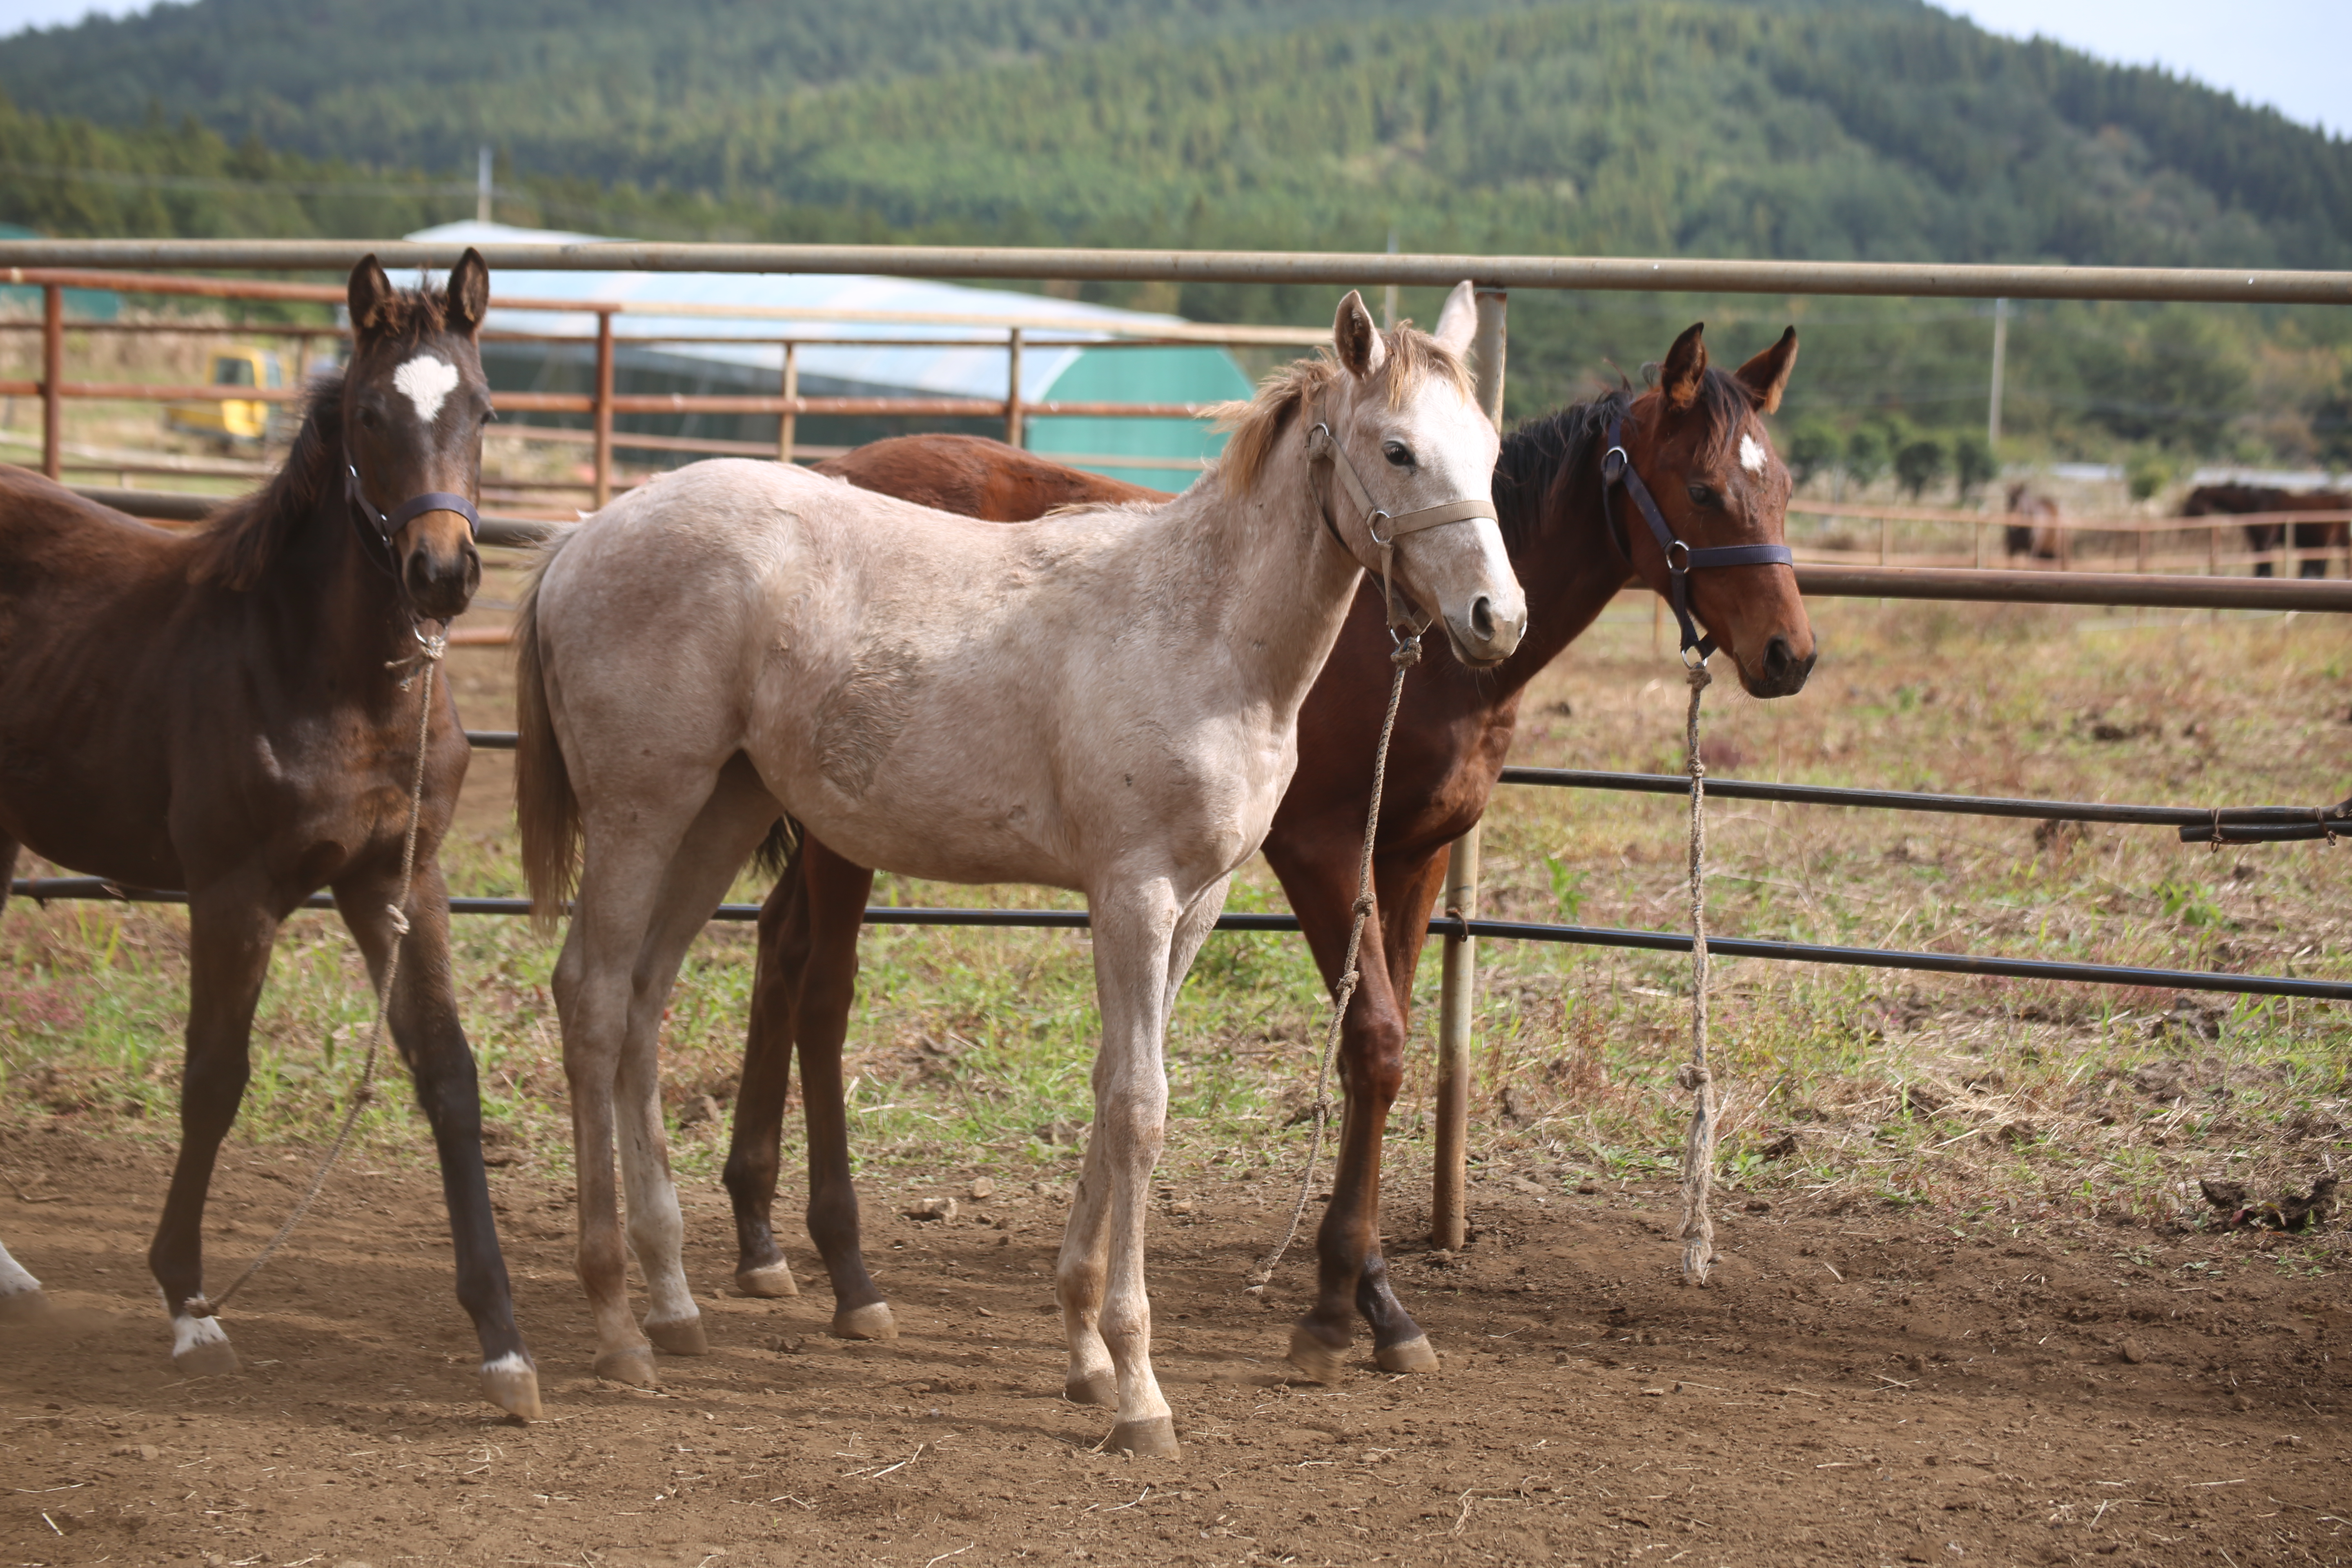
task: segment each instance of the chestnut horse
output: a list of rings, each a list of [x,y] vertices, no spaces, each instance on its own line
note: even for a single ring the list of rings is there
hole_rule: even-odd
[[[1733,374],[1710,369],[1698,326],[1674,343],[1656,390],[1638,397],[1619,392],[1528,423],[1504,439],[1493,486],[1507,551],[1530,600],[1530,631],[1499,668],[1475,671],[1436,645],[1408,675],[1390,758],[1375,854],[1378,918],[1365,928],[1360,984],[1345,1022],[1340,1062],[1347,1097],[1331,1198],[1320,1229],[1318,1302],[1294,1330],[1291,1360],[1326,1382],[1336,1376],[1358,1312],[1370,1322],[1379,1365],[1391,1372],[1433,1370],[1436,1357],[1391,1289],[1378,1237],[1381,1137],[1402,1077],[1412,980],[1443,880],[1448,845],[1477,822],[1500,775],[1524,686],[1588,626],[1632,575],[1668,592],[1665,555],[1619,490],[1605,500],[1601,467],[1614,428],[1677,535],[1702,547],[1781,541],[1790,483],[1757,415],[1775,408],[1797,354],[1794,330]],[[758,978],[725,1177],[739,1229],[738,1286],[751,1295],[782,1296],[797,1289],[771,1228],[782,1118],[794,1043],[802,1059],[810,1176],[807,1224],[836,1295],[835,1333],[886,1338],[895,1333],[887,1305],[863,1265],[842,1101],[841,1053],[871,871],[807,835],[761,910]],[[1264,846],[1325,975],[1335,985],[1347,942],[1390,660],[1381,596],[1368,583],[1300,716],[1300,762]],[[879,442],[823,465],[853,482],[1007,521],[1085,497],[1112,500],[1151,494],[974,437],[928,436]],[[1750,693],[1773,698],[1800,690],[1814,660],[1813,637],[1789,569],[1750,564],[1695,573],[1688,580],[1696,614],[1724,642]]]
[[[2183,517],[2352,510],[2352,495],[2325,491],[2294,492],[2280,488],[2234,484],[2198,487],[2184,499]],[[2309,578],[2325,578],[2329,554],[2352,545],[2352,530],[2343,521],[2307,521],[2292,524],[2292,549],[2299,555],[2298,576]],[[2242,525],[2249,550],[2267,556],[2273,555],[2288,543],[2288,524],[2273,521]],[[2264,558],[2254,563],[2255,576],[2273,576],[2273,561]]]
[[[175,1364],[190,1375],[235,1373],[239,1362],[205,1294],[201,1226],[212,1170],[247,1081],[250,1026],[280,923],[310,893],[328,887],[373,974],[381,975],[402,924],[408,927],[388,1020],[436,1142],[456,1252],[458,1295],[479,1336],[484,1394],[509,1414],[538,1415],[534,1364],[516,1325],[486,1184],[475,1067],[458,1019],[447,952],[447,895],[436,859],[470,754],[447,683],[436,683],[410,905],[395,910],[416,760],[421,694],[415,685],[424,622],[446,623],[467,606],[480,575],[471,531],[488,395],[476,343],[488,297],[488,269],[469,249],[440,294],[397,290],[372,256],[352,272],[348,294],[354,342],[349,370],[316,389],[284,469],[194,534],[166,531],[100,507],[23,469],[0,470],[0,900],[21,845],[56,863],[131,886],[186,889],[190,910],[190,995],[178,1159],[149,1258],[172,1324]],[[30,1297],[32,1276],[0,1254],[0,1293]]]

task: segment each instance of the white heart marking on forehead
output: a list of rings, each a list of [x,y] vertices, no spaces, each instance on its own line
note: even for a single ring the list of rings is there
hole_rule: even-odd
[[[394,376],[394,388],[410,399],[422,424],[432,425],[447,395],[458,384],[459,374],[455,366],[432,354],[420,354],[401,365]]]
[[[1767,467],[1767,451],[1752,434],[1743,433],[1739,443],[1738,455],[1741,467],[1751,475],[1761,475]]]

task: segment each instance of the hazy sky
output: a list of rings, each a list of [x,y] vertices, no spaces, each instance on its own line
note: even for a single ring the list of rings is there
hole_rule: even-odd
[[[2352,98],[2342,82],[2347,61],[2352,59],[2352,0],[1934,0],[1943,10],[1966,16],[1992,31],[2021,37],[2041,34],[2113,60],[2158,64],[2233,92],[2242,100],[2275,106],[2293,120],[2326,128],[2338,136],[2352,134]],[[0,37],[30,26],[66,23],[98,11],[119,16],[146,8],[139,0],[0,0]]]

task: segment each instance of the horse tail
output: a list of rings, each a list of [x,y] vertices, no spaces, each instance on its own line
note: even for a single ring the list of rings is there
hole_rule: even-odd
[[[514,632],[517,660],[516,806],[525,874],[532,897],[532,928],[542,936],[551,935],[568,904],[576,882],[581,834],[578,802],[554,728],[546,691],[542,653],[537,626],[538,601],[544,576],[569,534],[558,533],[544,547],[520,601]]]
[[[755,854],[753,863],[760,871],[772,880],[780,880],[797,874],[799,859],[805,838],[805,828],[795,817],[786,815],[776,819]]]

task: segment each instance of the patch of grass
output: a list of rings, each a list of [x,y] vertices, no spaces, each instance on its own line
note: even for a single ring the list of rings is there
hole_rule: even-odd
[[[2350,1158],[2352,1027],[2335,1005],[1716,959],[1713,1047],[1727,1105],[1722,1173],[1738,1198],[1869,1212],[1924,1207],[1965,1233],[2095,1218],[2200,1232],[2200,1174],[2285,1189]],[[1721,679],[1707,697],[1707,735],[1743,760],[1717,772],[1787,780],[2058,797],[2247,805],[2336,799],[2352,635],[2331,617],[2140,620],[2119,614],[1941,606],[1929,615],[1831,601],[1814,607],[1825,655],[1804,695],[1763,704]],[[2348,976],[2339,851],[2321,842],[2207,852],[2160,830],[2107,827],[2053,837],[2024,822],[1717,802],[1711,806],[1710,929],[1722,933],[2185,968]],[[1065,1184],[1075,1172],[1097,1024],[1087,934],[887,928],[868,931],[849,1040],[856,1158],[868,1183],[908,1187],[981,1173]],[[1688,1048],[1688,961],[1675,954],[1480,942],[1472,1154],[1475,1174],[1645,1183],[1673,1178],[1687,1103],[1672,1080]],[[176,909],[15,905],[0,920],[0,1134],[58,1116],[173,1139],[187,942]],[[1215,935],[1181,994],[1171,1045],[1170,1179],[1210,1169],[1274,1184],[1294,1180],[1306,1129],[1285,1124],[1313,1084],[1325,1014],[1319,977],[1295,937]],[[1679,929],[1684,921],[1684,806],[1675,799],[1517,787],[1500,790],[1486,820],[1485,910],[1505,918]],[[290,920],[260,1009],[242,1137],[320,1140],[343,1102],[371,1007],[358,960],[331,915]],[[546,985],[555,952],[515,920],[457,921],[460,997],[503,1155],[562,1173],[570,1160],[560,1039]],[[1683,687],[1643,607],[1615,610],[1528,692],[1514,760],[1538,765],[1655,770],[1679,766]],[[749,927],[716,924],[688,959],[663,1031],[667,1095],[732,1097],[754,958]],[[1425,1212],[1438,963],[1416,977],[1416,1038],[1387,1154],[1393,1232]],[[497,759],[484,756],[444,861],[456,889],[520,891]],[[948,888],[883,877],[878,901],[1070,907],[1050,889]],[[392,1093],[362,1119],[371,1159],[430,1159],[417,1113]],[[503,663],[477,653],[452,663],[470,723],[508,723]],[[675,1139],[681,1180],[716,1180],[725,1129],[702,1122]],[[2278,1268],[2336,1268],[2342,1224],[2277,1245]],[[1236,879],[1234,909],[1286,907],[1262,862]]]

